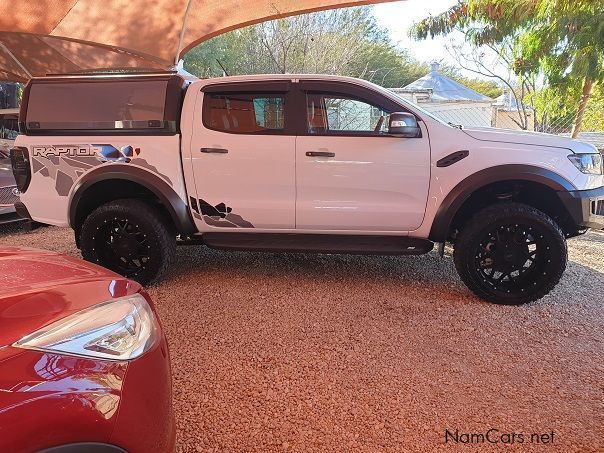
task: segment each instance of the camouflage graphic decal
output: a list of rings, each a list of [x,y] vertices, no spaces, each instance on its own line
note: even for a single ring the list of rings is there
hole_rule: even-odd
[[[106,144],[93,144],[91,145],[72,145],[34,146],[32,151],[32,168],[34,174],[38,173],[55,181],[55,188],[59,196],[67,196],[75,183],[84,173],[107,162],[130,164],[144,168],[158,175],[171,186],[173,185],[169,177],[160,172],[156,167],[150,164],[143,158],[139,157],[141,150],[128,145],[119,148]]]
[[[140,153],[140,148],[134,148],[131,146],[124,146],[118,149],[110,145],[94,145],[92,146],[100,148],[99,158],[104,162],[117,162],[130,163],[147,169],[161,176],[171,187],[172,185],[170,178],[163,174],[154,166],[148,163],[145,159],[138,157]]]
[[[225,203],[220,203],[214,206],[199,198],[199,203],[198,205],[204,220],[208,225],[219,227],[250,228],[254,228],[253,224],[245,220],[241,216],[232,213],[232,208],[225,205]]]
[[[94,157],[90,158],[83,157],[77,158],[59,158],[55,156],[44,157],[40,156],[32,157],[32,166],[34,174],[38,173],[44,177],[48,177],[55,181],[55,188],[59,196],[67,196],[76,180],[80,177],[82,173],[102,164],[100,160]]]
[[[199,212],[199,209],[197,201],[194,197],[190,197],[189,202],[190,200],[190,205],[193,211],[193,215],[196,219],[203,220]]]

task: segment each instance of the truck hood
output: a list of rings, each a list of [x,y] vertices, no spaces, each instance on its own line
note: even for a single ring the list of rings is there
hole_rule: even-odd
[[[93,305],[115,298],[133,294],[140,290],[140,286],[98,266],[57,253],[32,249],[13,247],[2,247],[0,251],[0,353],[2,348],[48,324]]]
[[[595,146],[563,136],[534,132],[502,129],[490,128],[464,128],[463,131],[472,138],[483,141],[543,146],[569,150],[577,154],[592,153],[598,152]]]

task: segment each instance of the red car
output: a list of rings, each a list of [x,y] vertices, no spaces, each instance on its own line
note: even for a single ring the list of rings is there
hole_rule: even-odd
[[[174,450],[175,432],[171,400],[171,376],[167,344],[149,297],[138,284],[95,265],[56,253],[22,248],[0,248],[0,452],[96,453],[139,452],[170,452]]]

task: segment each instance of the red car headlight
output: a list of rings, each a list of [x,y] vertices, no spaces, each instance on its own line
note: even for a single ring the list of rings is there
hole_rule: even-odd
[[[12,344],[16,347],[54,353],[122,361],[135,359],[146,352],[159,338],[159,326],[154,314],[143,296],[139,294],[108,301],[78,312],[42,328]]]

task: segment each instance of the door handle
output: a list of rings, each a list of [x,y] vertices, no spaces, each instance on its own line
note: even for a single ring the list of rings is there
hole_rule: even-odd
[[[313,157],[335,157],[335,153],[334,152],[320,151],[308,151],[307,153],[306,151],[306,156]]]
[[[228,149],[220,148],[202,148],[201,147],[200,152],[205,153],[209,153],[224,154],[228,153]]]

